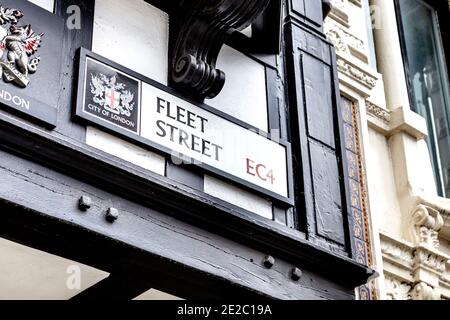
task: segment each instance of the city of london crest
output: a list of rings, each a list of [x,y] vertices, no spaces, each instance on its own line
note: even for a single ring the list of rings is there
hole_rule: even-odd
[[[134,97],[134,93],[126,89],[126,85],[117,81],[116,76],[108,77],[102,73],[95,75],[91,74],[91,81],[90,86],[93,97],[93,101],[106,110],[114,114],[126,117],[130,117],[135,106]]]
[[[5,8],[0,5],[0,76],[5,82],[14,84],[22,88],[27,87],[30,81],[29,76],[37,71],[40,61],[40,57],[35,56],[39,48],[42,41],[43,34],[35,34],[31,25],[27,25],[19,26],[18,24],[24,15],[20,10]]]

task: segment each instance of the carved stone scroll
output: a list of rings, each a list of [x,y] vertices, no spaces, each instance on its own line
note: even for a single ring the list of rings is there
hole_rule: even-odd
[[[418,205],[414,211],[412,217],[412,238],[416,244],[428,245],[434,248],[439,248],[439,232],[444,225],[444,221],[439,211],[435,209],[428,206],[422,205]]]

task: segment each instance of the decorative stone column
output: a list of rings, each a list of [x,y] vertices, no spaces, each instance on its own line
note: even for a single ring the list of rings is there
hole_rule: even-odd
[[[405,76],[405,72],[401,48],[399,40],[399,35],[395,10],[394,1],[376,0],[372,0],[371,3],[373,7],[375,23],[374,36],[376,47],[377,62],[379,70],[383,75],[385,86],[386,96],[388,108],[393,110],[399,107],[409,107],[409,100]]]

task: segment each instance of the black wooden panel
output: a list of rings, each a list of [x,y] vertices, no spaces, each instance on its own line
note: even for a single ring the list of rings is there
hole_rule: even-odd
[[[293,32],[292,36],[295,48],[307,53],[321,61],[327,65],[331,65],[330,45],[325,38],[320,37],[312,33],[308,32]],[[296,28],[297,31],[302,29]]]
[[[310,143],[312,170],[316,209],[316,213],[317,231],[319,235],[343,245],[345,244],[345,237],[344,224],[342,210],[342,199],[338,165],[335,153],[322,145],[314,143]]]
[[[333,107],[332,94],[332,80],[330,67],[317,59],[308,55],[304,55],[302,64],[303,68],[307,114],[308,130],[309,136],[333,148],[335,147]]]
[[[143,275],[138,272],[118,272],[110,275],[110,276],[80,293],[71,299],[71,301],[104,301],[108,300],[113,301],[120,301],[118,300],[126,301],[132,300],[150,289],[152,284],[145,280],[146,278],[145,274]]]
[[[330,148],[324,144],[317,146],[328,152],[325,162],[318,167],[312,160],[314,154],[309,149],[307,110],[314,108],[316,97],[304,93],[304,82],[301,57],[314,57],[331,72],[330,46],[319,36],[304,31],[296,33],[296,40],[290,52],[295,54],[295,61],[286,72],[295,77],[291,91],[297,99],[292,105],[297,131],[295,140],[299,143],[295,157],[304,171],[298,170],[299,195],[299,213],[305,211],[303,202],[307,202],[309,243],[304,235],[283,226],[295,227],[294,210],[274,207],[275,223],[197,191],[202,187],[202,177],[181,167],[169,166],[167,170],[168,179],[149,172],[84,145],[86,128],[70,120],[74,94],[73,84],[76,73],[76,53],[80,46],[91,47],[94,1],[80,0],[57,0],[55,12],[58,16],[66,18],[69,5],[78,5],[82,10],[82,29],[64,30],[62,79],[58,92],[58,127],[51,134],[7,115],[0,120],[0,147],[8,152],[0,151],[0,235],[45,250],[110,271],[124,270],[131,273],[128,262],[132,261],[163,282],[171,274],[170,286],[205,286],[201,296],[239,297],[236,292],[250,296],[268,296],[286,299],[353,299],[353,287],[366,280],[370,271],[347,258],[334,254],[316,245],[320,236],[333,245],[341,239],[338,214],[315,216],[315,207],[324,208],[331,212],[336,208],[325,198],[317,198],[317,190],[321,182],[332,189],[341,176],[326,173],[330,180],[317,179],[323,165],[336,174],[337,159]],[[270,120],[274,128],[282,127],[282,136],[287,136],[288,129],[285,124],[283,76],[272,71],[267,78],[279,82],[281,89],[270,91],[268,97],[270,103],[280,102],[280,112],[271,109]],[[91,196],[95,202],[93,209],[85,214],[77,209],[78,198],[84,194]],[[105,210],[112,205],[119,208],[122,215],[114,225],[104,220]],[[267,254],[273,254],[278,260],[273,270],[267,270],[261,264],[261,258]],[[289,279],[289,271],[295,266],[304,269],[304,277],[296,284]],[[303,13],[305,0],[293,0]],[[273,67],[280,62],[269,56],[267,64]],[[327,140],[316,131],[314,139]],[[330,88],[336,83],[336,78],[330,78]],[[324,223],[318,226],[315,220],[320,218]]]
[[[316,24],[321,27],[323,21],[322,4],[322,0],[306,0],[305,3],[305,12],[306,16]]]
[[[269,126],[270,130],[269,131],[272,135],[272,137],[281,138],[280,108],[280,103],[279,98],[281,94],[279,85],[280,79],[277,70],[270,68],[266,67],[266,75],[267,91],[268,113]]]
[[[292,10],[296,12],[296,13],[300,15],[304,15],[305,13],[305,0],[291,0]],[[306,1],[310,1],[312,0],[308,0]]]
[[[333,276],[331,281],[317,274],[320,266],[312,270],[299,261],[294,264],[274,254],[272,250],[261,250],[237,241],[237,237],[228,238],[181,221],[157,210],[151,205],[145,206],[125,197],[131,196],[129,192],[120,190],[113,194],[0,150],[0,236],[112,273],[119,272],[125,274],[141,269],[143,287],[135,287],[138,292],[147,286],[146,281],[167,283],[172,291],[188,285],[203,286],[202,292],[198,292],[199,288],[193,287],[186,298],[238,298],[243,294],[255,298],[263,296],[281,299],[353,299],[352,287],[338,284],[338,275]],[[94,203],[88,211],[82,212],[76,206],[81,195],[89,195]],[[119,219],[113,224],[105,220],[105,211],[112,206],[120,211]],[[304,274],[300,282],[290,281],[289,272],[295,266],[302,268]],[[261,264],[266,254],[275,255],[277,262],[271,270]],[[309,254],[309,263],[317,258],[318,254]],[[341,269],[342,278],[351,271]],[[214,219],[213,212],[206,211],[210,216]],[[324,263],[323,267],[330,267],[331,263]],[[340,269],[336,263],[332,269]],[[192,206],[186,210],[195,210]]]
[[[73,106],[76,99],[76,79],[78,74],[77,65],[78,65],[77,58],[78,51],[82,47],[90,49],[92,45],[92,34],[94,15],[95,1],[77,0],[57,0],[55,3],[55,14],[61,17],[66,21],[70,18],[74,11],[67,10],[74,5],[81,10],[81,29],[69,29],[66,23],[64,26],[64,31],[62,72],[63,76],[58,93],[58,125],[54,132],[59,134],[70,139],[85,142],[86,128],[84,126],[72,121]]]
[[[280,208],[275,205],[273,207],[273,211],[274,219],[276,222],[282,224],[280,225],[288,226],[287,214],[287,210],[282,208]]]
[[[195,189],[200,191],[204,191],[204,174],[200,172],[191,166],[187,166],[175,164],[171,161],[166,161],[166,176],[171,179],[177,182]]]
[[[286,34],[287,48],[287,70],[295,70],[295,75],[288,78],[289,85],[291,124],[293,131],[292,135],[296,175],[297,212],[299,216],[299,225],[305,229],[310,240],[322,246],[329,248],[336,248],[350,254],[347,234],[348,226],[347,216],[348,206],[348,189],[343,182],[345,174],[343,166],[345,160],[341,154],[343,127],[337,109],[338,86],[331,46],[324,38],[298,26],[293,23],[287,26]]]
[[[297,24],[305,25],[321,33],[323,32],[323,0],[288,0],[288,15],[287,20]]]

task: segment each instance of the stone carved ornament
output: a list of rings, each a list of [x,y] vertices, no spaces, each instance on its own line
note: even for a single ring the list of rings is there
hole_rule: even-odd
[[[417,300],[438,300],[449,295],[450,281],[450,257],[440,251],[439,233],[450,216],[450,200],[441,198],[427,199],[418,196],[415,201],[416,205],[411,213],[410,227],[412,244],[392,239],[386,235],[382,235],[382,250],[385,270],[390,270],[386,280],[386,286],[389,297],[395,299],[405,299],[404,291],[399,293],[400,288],[412,287],[407,298]],[[407,274],[410,279],[406,282],[404,278]]]
[[[411,271],[414,266],[414,250],[407,245],[401,243],[396,241],[395,242],[390,239],[386,240],[381,241],[381,249],[384,257],[397,262],[406,268],[411,269]]]
[[[411,285],[408,284],[395,277],[387,276],[386,275],[385,280],[387,295],[387,299],[390,300],[409,300],[412,298],[411,297],[410,293],[412,289]]]
[[[362,69],[339,57],[338,56],[337,63],[338,71],[357,81],[366,87],[370,89],[374,89],[377,83],[377,78],[367,73]]]
[[[326,27],[327,31],[326,32],[327,38],[331,41],[338,51],[346,54],[350,54],[350,48],[352,48],[356,51],[358,51],[365,55],[366,53],[366,46],[364,41],[353,35],[337,25],[333,23],[327,22]]]
[[[450,199],[446,199],[438,197],[430,198],[416,197],[415,201],[416,205],[411,214],[411,239],[417,244],[429,245],[435,249],[439,249],[439,234],[442,230],[444,226],[448,226],[450,221]]]
[[[450,285],[448,277],[450,269],[448,269],[449,257],[441,254],[431,248],[420,246],[415,247],[410,244],[404,243],[384,235],[382,235],[382,251],[385,270],[385,287],[388,300],[437,300],[441,299],[442,291],[440,286],[435,286],[436,283],[446,286]],[[430,277],[432,274],[434,286],[429,283]],[[428,275],[423,278],[421,275],[424,271]]]
[[[378,106],[371,102],[367,100],[365,102],[366,106],[366,110],[368,114],[378,119],[387,125],[389,125],[391,121],[391,115],[390,111]]]
[[[440,255],[424,247],[416,247],[414,255],[414,267],[422,266],[428,268],[432,270],[438,274],[445,274],[446,270],[446,266],[448,259],[448,257]]]
[[[440,300],[441,298],[439,291],[424,282],[419,282],[421,283],[416,284],[414,288],[411,293],[411,298],[414,300]]]
[[[329,41],[333,44],[335,48],[338,52],[346,54],[350,54],[350,51],[343,35],[341,31],[336,28],[331,28],[330,30],[326,32],[327,37]]]
[[[418,244],[428,245],[434,248],[439,248],[439,232],[443,226],[444,222],[443,218],[438,210],[426,205],[420,204],[414,209],[412,216],[412,223],[413,225],[411,229],[412,233],[412,238],[415,243]]]

